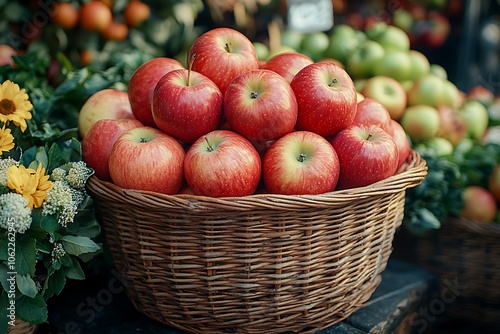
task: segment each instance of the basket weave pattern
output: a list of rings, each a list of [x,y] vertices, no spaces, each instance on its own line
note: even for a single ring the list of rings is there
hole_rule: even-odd
[[[446,288],[446,282],[450,283],[457,287],[456,300],[446,306],[446,310],[450,315],[478,323],[488,324],[500,328],[500,226],[493,223],[483,223],[456,218],[445,221],[440,229],[418,239],[419,261],[422,266],[439,277],[442,283],[442,289]]]
[[[361,307],[380,283],[380,276],[392,251],[393,234],[403,219],[405,189],[418,185],[428,172],[425,161],[413,151],[405,169],[392,177],[367,187],[309,196],[258,195],[236,198],[212,198],[188,195],[171,196],[141,191],[126,190],[93,177],[87,183],[88,190],[94,199],[97,215],[103,224],[105,233],[116,267],[123,274],[128,295],[137,309],[150,317],[168,325],[193,333],[282,333],[291,332],[312,333],[342,320]]]

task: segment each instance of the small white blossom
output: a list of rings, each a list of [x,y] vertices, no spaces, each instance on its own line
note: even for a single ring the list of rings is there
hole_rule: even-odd
[[[18,233],[23,233],[30,228],[32,220],[31,214],[31,210],[27,206],[28,202],[22,195],[15,193],[8,193],[0,195],[0,227],[7,229],[12,228]]]
[[[44,203],[43,206],[42,214],[46,215],[59,214],[58,221],[60,225],[66,227],[68,223],[72,223],[77,212],[77,204],[74,202],[71,187],[69,187],[67,183],[63,181],[54,181],[52,189],[47,192],[47,198]]]
[[[57,261],[66,254],[66,252],[62,244],[58,242],[57,241],[54,245],[54,247],[51,253],[52,260],[53,262]]]
[[[5,186],[7,186],[7,169],[11,167],[12,166],[18,166],[20,162],[18,162],[13,159],[9,157],[9,158],[4,159],[0,159],[0,185]]]
[[[66,174],[67,174],[65,170],[62,168],[58,167],[54,169],[53,170],[51,174],[51,180],[54,181],[65,181]]]
[[[68,171],[66,178],[67,181],[70,186],[76,189],[84,189],[88,178],[92,175],[93,171],[86,166],[85,162],[81,161],[73,162],[71,167]]]

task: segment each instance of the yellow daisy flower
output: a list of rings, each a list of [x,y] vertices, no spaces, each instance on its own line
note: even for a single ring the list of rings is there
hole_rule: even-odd
[[[45,170],[40,163],[37,169],[27,168],[23,165],[13,166],[7,169],[7,186],[11,189],[22,195],[28,202],[27,206],[31,209],[35,208],[39,208],[47,197],[47,191],[51,189],[54,184],[48,180],[50,176],[45,174]]]
[[[18,85],[9,80],[7,80],[0,85],[0,121],[6,124],[11,121],[24,132],[27,127],[26,120],[32,118],[31,111],[33,107],[29,99],[29,97],[24,88],[20,89]]]
[[[2,154],[2,152],[7,152],[14,148],[15,144],[14,143],[14,138],[12,134],[10,129],[6,129],[4,124],[4,126],[0,129],[0,154]]]

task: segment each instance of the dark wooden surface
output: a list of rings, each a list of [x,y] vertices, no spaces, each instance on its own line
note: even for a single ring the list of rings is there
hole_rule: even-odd
[[[100,273],[99,279],[79,282],[69,282],[63,294],[52,299],[49,303],[49,323],[41,326],[36,334],[121,334],[144,333],[171,334],[185,334],[185,332],[169,327],[150,319],[136,310],[129,301],[124,290],[114,270],[110,269]],[[352,334],[373,333],[431,333],[437,319],[431,318],[425,312],[425,305],[428,304],[435,288],[436,278],[432,275],[410,263],[392,258],[382,276],[382,282],[364,307],[357,311],[344,321],[328,328],[317,331],[316,334],[348,333]]]

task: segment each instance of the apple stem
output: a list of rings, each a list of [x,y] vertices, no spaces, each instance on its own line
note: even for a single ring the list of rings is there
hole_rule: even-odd
[[[366,140],[368,140],[373,137],[373,134],[369,133],[368,134]]]
[[[207,149],[208,152],[212,152],[214,149],[210,143],[207,137],[205,135],[204,138],[208,146]]]
[[[331,87],[335,84],[338,83],[338,79],[334,78],[333,78],[330,83],[329,86],[330,87]]]
[[[231,53],[231,43],[226,43],[225,46],[225,50],[229,53]]]
[[[196,57],[197,56],[196,53],[193,53],[191,56],[191,58],[188,65],[188,71],[187,82],[187,86],[190,86],[190,78],[193,64]]]
[[[300,153],[298,157],[298,161],[300,162],[304,162],[306,159],[306,155],[304,153]]]

